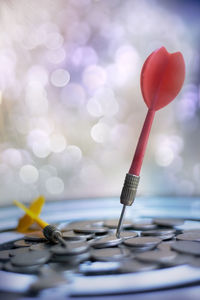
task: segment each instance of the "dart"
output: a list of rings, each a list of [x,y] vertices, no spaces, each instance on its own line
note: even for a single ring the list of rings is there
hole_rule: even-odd
[[[45,200],[43,197],[39,197],[32,203],[29,209],[17,200],[14,200],[14,204],[20,208],[26,213],[25,216],[20,219],[17,229],[18,231],[26,228],[26,229],[34,222],[35,222],[43,229],[43,233],[46,238],[51,242],[59,242],[63,245],[66,246],[66,244],[62,237],[62,233],[60,231],[56,226],[48,224],[48,223],[43,220],[39,217],[40,212]]]
[[[169,104],[178,94],[183,84],[185,77],[185,65],[183,56],[180,52],[168,53],[164,46],[160,48],[148,56],[142,68],[140,82],[143,99],[147,106],[148,110],[140,136],[138,141],[133,159],[129,171],[126,175],[120,198],[120,202],[123,206],[117,227],[116,236],[120,238],[120,234],[126,207],[132,205],[135,199],[140,178],[140,173],[150,132],[155,115],[156,112]]]

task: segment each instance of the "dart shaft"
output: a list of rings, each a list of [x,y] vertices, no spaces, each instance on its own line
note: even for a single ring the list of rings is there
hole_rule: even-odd
[[[155,114],[155,110],[153,110],[149,109],[146,116],[144,123],[138,142],[136,149],[131,166],[130,168],[129,173],[134,175],[139,176],[142,164],[143,161],[146,148],[150,132],[154,118]]]

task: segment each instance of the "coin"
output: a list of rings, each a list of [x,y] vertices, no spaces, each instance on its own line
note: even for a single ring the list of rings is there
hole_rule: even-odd
[[[172,235],[176,232],[174,230],[164,229],[159,229],[157,230],[150,230],[142,232],[141,233],[142,236],[157,236],[168,235]]]
[[[159,226],[168,227],[172,227],[179,226],[183,224],[184,224],[184,220],[180,219],[166,218],[155,218],[157,219],[153,219],[153,223]]]
[[[101,261],[115,261],[119,259],[123,258],[129,255],[130,251],[129,253],[128,249],[123,248],[123,249],[115,247],[112,248],[98,249],[96,249],[92,250],[91,255],[91,256],[94,260]]]
[[[3,269],[9,272],[21,273],[28,274],[34,274],[38,272],[40,267],[40,265],[24,266],[16,266],[11,263],[12,262],[8,262],[4,264]]]
[[[124,239],[123,240],[136,237],[138,236],[138,233],[136,232],[125,230],[127,231],[121,231],[120,234],[120,238]]]
[[[134,260],[129,260],[131,261],[126,261],[121,263],[119,268],[119,272],[122,273],[127,273],[140,272],[153,270],[158,268],[158,265],[152,263],[150,264],[145,263]]]
[[[77,235],[79,234],[74,233],[74,231],[65,231],[67,232],[62,232],[62,235],[63,239],[70,241],[85,241],[87,240],[86,236],[82,235]]]
[[[107,227],[111,229],[116,229],[118,225],[119,220],[117,219],[108,219],[110,220],[105,220],[105,223],[104,221],[103,226]],[[132,222],[129,220],[124,220],[122,224],[122,228],[126,228],[132,226]]]
[[[177,256],[176,252],[168,251],[159,250],[156,250],[152,251],[148,251],[143,253],[137,254],[135,258],[138,260],[145,262],[151,262],[156,263],[158,264],[167,262],[173,260]]]
[[[1,251],[0,252],[0,261],[5,262],[9,260],[10,258],[10,250],[3,250]]]
[[[52,247],[51,247],[50,251],[54,254],[59,255],[74,255],[85,252],[89,250],[89,245],[87,243],[81,242],[68,242],[66,246],[60,245],[59,244]]]
[[[33,241],[37,242],[46,241],[46,238],[44,236],[42,231],[36,231],[32,233],[30,233],[24,236],[24,240],[27,241]]]
[[[14,247],[17,247],[15,248],[20,247],[29,247],[33,244],[29,242],[24,240],[18,240],[14,242]]]
[[[125,240],[123,242],[126,246],[133,247],[138,247],[153,246],[157,246],[161,241],[161,239],[156,237],[135,237],[137,238],[133,238]]]
[[[27,247],[22,247],[18,248],[10,249],[9,252],[10,257],[16,256],[16,255],[25,253],[29,252],[29,249],[31,248]]]
[[[187,241],[175,241],[171,246],[172,249],[178,252],[183,253],[199,256],[200,256],[200,244],[199,242]]]
[[[108,228],[102,227],[97,227],[86,225],[84,226],[77,226],[73,228],[74,232],[79,233],[88,233],[93,234],[91,233],[98,234],[104,234],[108,233]]]
[[[27,251],[26,253],[18,254],[15,256],[11,258],[11,263],[16,266],[20,266],[22,267],[26,266],[30,266],[42,264],[46,263],[51,258],[51,254],[49,251],[45,250],[40,250],[42,251]]]
[[[146,219],[132,222],[131,228],[135,230],[153,230],[157,228],[157,226],[151,222],[153,221],[151,220],[144,220]]]
[[[90,252],[89,251],[81,253],[70,255],[71,254],[61,255],[56,255],[55,253],[51,259],[52,262],[56,262],[69,264],[67,265],[70,266],[75,266],[84,261],[86,261],[90,259]]]
[[[167,251],[171,251],[171,246],[173,242],[174,241],[171,241],[167,242],[163,242],[161,243],[156,247],[160,250]]]
[[[188,241],[193,241],[200,242],[200,232],[198,231],[196,232],[189,232],[177,235],[176,238],[177,240]]]
[[[99,238],[95,240],[91,243],[91,246],[97,248],[103,248],[116,246],[120,244],[122,242],[122,238],[116,238],[116,236],[114,235],[109,235],[105,237]]]

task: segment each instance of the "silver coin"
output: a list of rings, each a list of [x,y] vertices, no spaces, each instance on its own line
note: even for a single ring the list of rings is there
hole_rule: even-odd
[[[153,223],[159,226],[168,227],[172,227],[179,226],[183,224],[184,224],[184,220],[179,219],[167,218],[157,218],[153,220]]]
[[[95,240],[91,243],[91,246],[97,248],[104,248],[116,246],[122,243],[122,238],[116,238],[116,236],[114,235],[108,235],[105,237],[99,238]]]
[[[104,234],[108,233],[108,228],[102,227],[96,227],[88,225],[84,225],[86,226],[77,226],[73,228],[74,232],[79,233],[88,233],[93,234],[91,233],[96,234]]]
[[[145,262],[151,262],[159,264],[163,263],[168,262],[176,258],[177,254],[176,252],[169,251],[155,250],[153,251],[148,251],[143,253],[137,254],[135,258],[138,260]]]
[[[161,243],[156,247],[160,250],[167,251],[171,251],[171,246],[173,242],[174,241],[171,241],[167,242],[163,242]]]
[[[126,246],[133,247],[140,247],[153,246],[157,246],[161,241],[161,239],[156,237],[135,237],[137,238],[133,238],[126,240],[123,241],[123,242]]]
[[[31,233],[24,236],[24,240],[26,241],[30,241],[31,243],[31,241],[38,242],[46,241],[46,238],[44,236],[42,231],[37,231],[32,233]]]
[[[68,267],[72,267],[76,266],[80,263],[86,261],[90,259],[90,252],[88,251],[89,252],[85,252],[74,255],[56,255],[54,254],[51,260],[52,262],[63,263],[68,265]]]
[[[174,235],[175,231],[171,229],[159,229],[157,230],[150,230],[141,232],[141,235],[144,236],[157,236],[161,237],[163,235]]]
[[[105,220],[103,224],[104,226],[109,228],[112,229],[116,229],[118,225],[119,219],[108,219],[110,220]],[[129,220],[124,220],[122,224],[122,228],[128,228],[128,227],[132,226],[132,222]]]
[[[188,254],[199,256],[200,256],[200,244],[199,242],[187,241],[175,241],[171,246],[172,249],[178,252]]]
[[[41,265],[25,266],[16,266],[11,263],[12,262],[8,262],[4,264],[3,269],[9,272],[19,273],[28,274],[33,274],[38,273],[40,266]]]
[[[95,249],[91,251],[91,256],[94,260],[101,261],[115,261],[123,258],[129,255],[130,253],[127,249],[123,248],[123,249],[115,247],[111,248],[97,249]]]
[[[85,241],[87,240],[86,236],[76,234],[76,233],[73,232],[75,231],[65,231],[67,232],[62,232],[62,236],[64,240],[71,241]]]
[[[59,255],[74,255],[85,252],[89,250],[89,245],[87,243],[81,242],[69,242],[64,246],[59,244],[52,247],[51,247],[50,251],[54,254]]]
[[[0,251],[0,261],[4,262],[9,261],[10,257],[10,251],[8,250],[4,250]]]
[[[75,229],[73,228],[85,226],[100,227],[103,225],[103,221],[99,220],[85,220],[81,221],[77,221],[65,224],[66,223],[58,225],[58,228],[62,231],[70,231]]]
[[[136,221],[132,222],[132,224],[131,228],[135,230],[153,230],[157,228],[157,225],[153,224],[152,221],[153,220],[139,220],[141,221]]]
[[[123,240],[136,237],[138,236],[138,233],[136,232],[130,231],[126,230],[128,231],[121,231],[120,234],[120,238],[124,239]]]
[[[42,251],[30,251],[25,253],[19,254],[11,258],[11,263],[16,266],[22,266],[20,267],[27,266],[31,266],[36,265],[43,264],[49,261],[51,257],[51,253],[49,251],[45,250],[40,250]]]
[[[177,256],[172,260],[167,263],[166,262],[166,266],[171,267],[173,266],[186,265],[190,264],[192,261],[198,259],[195,257],[194,259],[194,256],[183,254],[177,253]]]
[[[19,247],[21,248],[10,249],[9,252],[10,257],[16,256],[16,255],[25,253],[29,252],[30,247],[29,249],[29,247]]]
[[[33,244],[32,243],[24,240],[18,240],[14,242],[14,247],[18,248],[19,247],[29,247]]]
[[[45,243],[37,243],[32,245],[31,245],[29,249],[30,250],[38,251],[39,250],[46,250],[51,249],[49,248],[55,244]]]
[[[189,232],[177,235],[176,238],[177,240],[188,241],[193,241],[200,242],[200,232],[198,231],[196,232]]]
[[[141,272],[153,270],[158,268],[158,265],[153,263],[149,264],[141,262],[134,260],[129,260],[131,261],[127,261],[120,264],[119,271],[121,273],[126,273]]]

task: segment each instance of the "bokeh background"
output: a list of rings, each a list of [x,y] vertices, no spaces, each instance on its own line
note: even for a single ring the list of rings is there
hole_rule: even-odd
[[[194,196],[200,194],[200,106],[199,93],[200,57],[199,53],[200,45],[200,1],[104,0],[40,0],[1,0],[0,5],[0,205],[9,204],[14,199],[29,201],[42,193],[49,200],[109,196],[119,196],[125,175],[129,168],[137,141],[147,110],[142,98],[139,82],[141,68],[147,56],[154,50],[164,45],[169,52],[182,51],[186,62],[186,78],[184,86],[176,100],[163,110],[158,112],[153,126],[142,170],[139,194],[147,196],[157,195]]]

